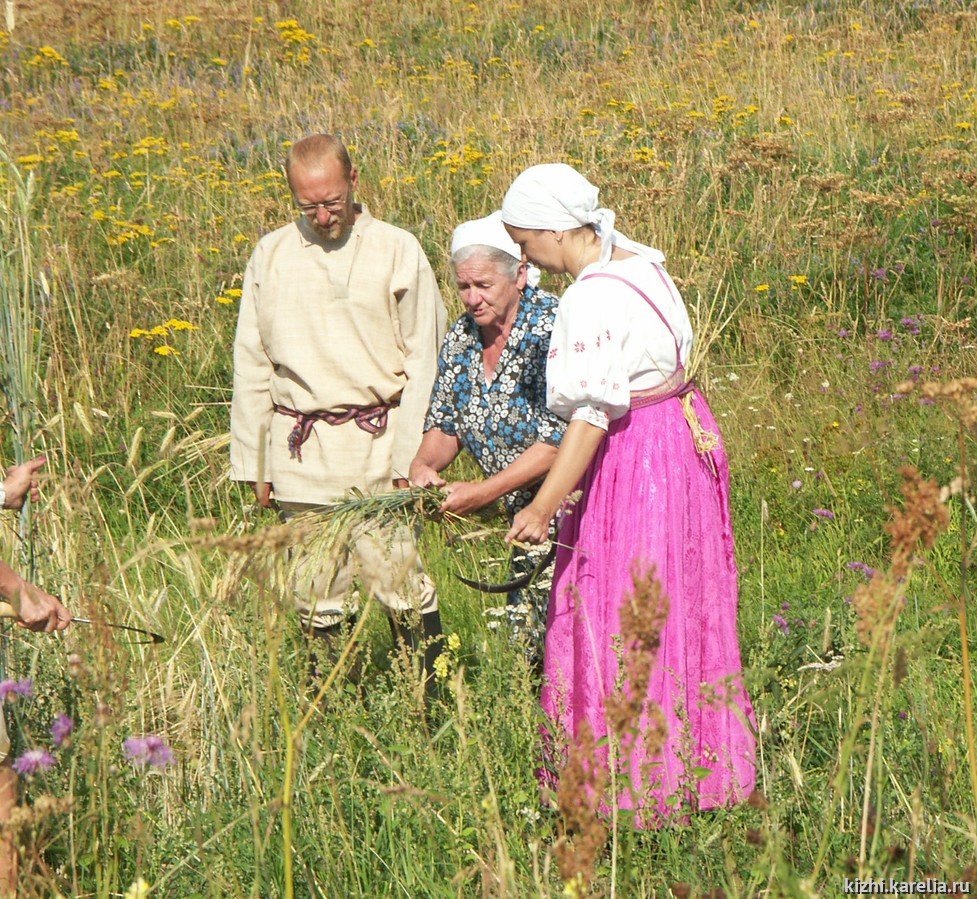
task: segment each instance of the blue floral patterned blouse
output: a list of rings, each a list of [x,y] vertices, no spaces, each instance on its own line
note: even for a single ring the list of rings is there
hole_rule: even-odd
[[[424,427],[425,431],[436,429],[459,439],[463,447],[471,453],[486,476],[494,475],[509,465],[529,447],[540,442],[558,446],[567,423],[548,410],[546,402],[546,362],[558,298],[552,294],[527,287],[520,302],[514,323],[490,384],[485,380],[480,329],[467,313],[455,322],[446,336],[439,356],[438,373]],[[539,484],[505,495],[504,504],[510,518],[530,503]]]

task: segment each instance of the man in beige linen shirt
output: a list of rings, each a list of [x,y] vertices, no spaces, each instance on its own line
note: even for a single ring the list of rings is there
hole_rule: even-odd
[[[340,500],[354,487],[368,494],[407,486],[407,473],[422,436],[424,414],[437,369],[437,351],[446,328],[446,311],[432,270],[417,240],[410,233],[373,218],[354,198],[359,178],[341,141],[322,133],[297,141],[286,156],[286,175],[300,218],[260,239],[246,269],[234,350],[234,386],[231,411],[231,478],[250,483],[261,506],[277,503],[286,517]],[[435,588],[420,566],[412,536],[403,530],[369,533],[354,541],[347,558],[322,570],[306,560],[294,582],[294,598],[304,623],[316,635],[331,641],[346,617],[358,610],[354,578],[386,607],[397,634],[412,642],[417,635],[405,625],[405,612],[419,610],[426,640],[441,636]]]

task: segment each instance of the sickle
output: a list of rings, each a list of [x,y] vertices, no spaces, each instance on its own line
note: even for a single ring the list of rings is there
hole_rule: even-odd
[[[71,623],[94,625],[103,624],[108,627],[132,632],[148,639],[134,640],[132,644],[157,644],[165,642],[165,636],[142,628],[120,624],[105,622],[99,622],[86,618],[72,617]],[[11,604],[0,600],[0,618],[17,619],[19,617]]]
[[[531,584],[555,559],[557,547],[554,542],[549,548],[544,556],[532,571],[505,583],[495,585],[468,579],[456,572],[455,577],[466,585],[485,593],[494,594],[507,593]]]

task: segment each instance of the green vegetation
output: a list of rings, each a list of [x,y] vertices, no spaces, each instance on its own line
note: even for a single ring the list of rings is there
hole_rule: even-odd
[[[443,703],[429,723],[414,677],[390,651],[388,629],[376,607],[363,618],[358,647],[368,660],[361,692],[333,677],[318,707],[306,682],[308,650],[282,592],[283,536],[227,476],[227,407],[240,276],[255,241],[292,215],[280,164],[288,140],[332,129],[349,143],[362,178],[359,200],[420,237],[458,314],[445,260],[453,225],[496,208],[512,177],[533,162],[567,161],[591,177],[627,234],[661,247],[709,347],[699,371],[730,450],[741,591],[740,636],[759,727],[759,786],[754,802],[654,834],[619,829],[597,860],[594,896],[840,896],[845,878],[977,880],[977,794],[966,634],[977,622],[968,594],[974,546],[973,464],[977,359],[974,321],[977,14],[960,2],[598,2],[319,4],[41,2],[12,8],[0,41],[0,262],[4,461],[47,455],[43,503],[0,529],[2,552],[82,615],[164,631],[164,646],[133,646],[109,630],[76,625],[58,640],[12,629],[7,677],[33,679],[34,695],[8,698],[16,754],[53,745],[49,728],[63,712],[76,722],[49,769],[24,782],[22,896],[141,896],[140,877],[155,896],[510,897],[581,895],[557,866],[559,814],[541,806],[536,780],[537,691],[521,655],[480,614],[495,599],[470,592],[452,574],[485,575],[474,560],[504,555],[496,517],[491,539],[449,544],[443,523],[426,522],[423,548],[454,643]],[[918,491],[904,501],[899,468],[908,464],[946,489],[947,528],[911,565],[897,555],[907,522],[939,519]],[[162,736],[173,763],[138,742],[145,735]],[[927,381],[955,384],[950,397],[924,394]]]

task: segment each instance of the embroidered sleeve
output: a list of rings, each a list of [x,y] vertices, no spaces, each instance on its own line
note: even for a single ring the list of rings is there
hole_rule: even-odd
[[[622,346],[627,324],[620,303],[607,303],[600,285],[578,283],[570,287],[561,301],[554,325],[547,363],[547,404],[552,411],[568,420],[578,418],[577,410],[589,408],[581,417],[605,428],[608,422],[624,415],[630,407],[630,383]]]
[[[608,430],[610,419],[609,414],[605,411],[597,407],[591,406],[580,406],[572,413],[571,420],[583,420],[604,430]]]

